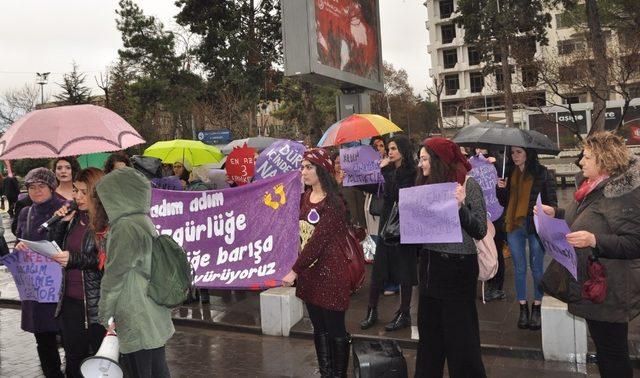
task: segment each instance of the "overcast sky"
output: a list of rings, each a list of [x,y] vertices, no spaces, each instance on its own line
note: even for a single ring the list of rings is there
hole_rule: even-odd
[[[96,86],[94,78],[116,59],[121,43],[120,35],[115,24],[115,12],[118,0],[2,0],[0,16],[0,93],[35,82],[35,72],[52,72],[49,83],[45,88],[45,94],[56,94],[60,89],[55,83],[61,82],[63,73],[70,71],[72,61],[76,62],[81,70],[87,74],[87,84],[94,88],[92,94],[104,94]],[[397,68],[403,68],[408,72],[409,80],[416,94],[425,95],[427,86],[429,62],[427,51],[428,32],[425,28],[426,10],[422,0],[381,0],[382,47],[383,59],[390,62]],[[175,26],[174,17],[178,9],[172,0],[137,0],[145,14],[157,16],[169,29]]]

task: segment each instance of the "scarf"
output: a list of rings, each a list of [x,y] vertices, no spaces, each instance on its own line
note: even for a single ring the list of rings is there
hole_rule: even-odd
[[[98,259],[99,261],[98,266],[98,270],[103,270],[106,261],[105,242],[106,237],[108,230],[108,228],[101,232],[97,232],[96,235],[96,239],[98,251]]]
[[[577,191],[574,194],[574,198],[577,202],[581,202],[590,192],[594,190],[596,186],[608,178],[610,177],[606,175],[601,175],[594,179],[585,179],[581,184]]]
[[[533,178],[516,167],[510,178],[511,183],[508,203],[505,221],[505,226],[506,232],[511,232],[520,227],[524,224],[524,221],[528,215],[531,190],[533,185]]]

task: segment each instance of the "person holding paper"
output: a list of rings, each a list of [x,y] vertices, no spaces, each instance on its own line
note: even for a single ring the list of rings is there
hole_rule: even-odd
[[[623,138],[609,132],[601,132],[588,137],[584,144],[584,152],[580,163],[584,178],[574,195],[574,200],[566,210],[543,205],[542,208],[546,214],[567,220],[572,232],[566,235],[566,239],[576,250],[578,261],[577,268],[578,282],[582,288],[582,300],[568,304],[569,313],[586,319],[590,334],[596,346],[597,362],[601,377],[629,378],[633,376],[628,346],[628,325],[640,312],[640,270],[638,263],[640,256],[640,161],[629,154]],[[602,302],[598,303],[593,294],[603,294],[585,290],[591,285],[585,285],[590,279],[588,272],[590,260],[596,260],[605,267],[606,293]],[[567,272],[566,280],[574,280]]]
[[[304,152],[302,163],[302,177],[304,184],[310,187],[303,194],[300,205],[300,224],[302,243],[302,249],[292,269],[282,280],[285,286],[290,286],[297,280],[296,295],[305,302],[314,330],[314,341],[321,377],[346,377],[347,373],[350,341],[350,337],[346,330],[345,313],[349,306],[350,296],[346,258],[340,244],[346,242],[349,222],[347,211],[337,183],[334,177],[334,166],[327,151],[319,147]]]
[[[523,329],[539,330],[541,326],[541,308],[542,292],[539,287],[543,272],[543,265],[544,251],[536,232],[533,220],[533,210],[539,193],[543,203],[557,208],[556,181],[552,173],[538,161],[538,155],[535,150],[518,147],[511,147],[511,153],[509,157],[506,175],[507,179],[499,179],[497,186],[497,196],[500,203],[505,209],[504,216],[505,231],[507,232],[507,242],[510,249],[515,270],[515,282],[517,298],[520,305],[520,312],[517,324],[518,328]],[[527,241],[529,248],[529,264],[533,278],[534,300],[530,313],[527,298],[527,253],[526,247]]]
[[[462,377],[486,377],[481,355],[479,325],[475,299],[479,269],[476,245],[473,239],[481,240],[487,233],[486,209],[482,189],[474,179],[465,177],[471,168],[457,144],[447,139],[436,137],[425,140],[420,151],[419,171],[417,185],[458,182],[455,194],[463,237],[461,243],[439,243],[423,244],[420,249],[420,292],[418,308],[418,321],[419,341],[416,362],[416,377],[442,377],[445,360],[447,361],[449,376],[453,378]]]
[[[56,226],[54,238],[63,251],[52,257],[64,267],[60,300],[57,306],[56,315],[61,331],[66,360],[65,374],[69,378],[80,377],[80,363],[98,350],[106,330],[98,323],[98,305],[104,261],[104,233],[100,238],[91,226],[89,209],[92,205],[91,195],[97,182],[102,178],[103,172],[96,168],[87,168],[78,172],[73,183],[74,199],[79,209],[68,214],[68,206],[64,205],[55,214],[64,217]],[[103,232],[106,225],[106,219],[103,219],[99,232]]]
[[[385,327],[385,331],[394,331],[411,326],[410,306],[413,286],[417,284],[417,253],[416,246],[408,244],[386,245],[383,239],[379,238],[374,259],[369,296],[369,302],[366,316],[360,323],[361,329],[367,329],[376,324],[378,317],[377,307],[380,295],[385,283],[397,283],[401,285],[400,305],[394,317]],[[388,142],[388,156],[380,161],[381,171],[385,179],[383,194],[384,202],[380,220],[379,235],[390,216],[395,203],[399,201],[399,189],[415,186],[416,172],[413,150],[410,140],[406,136],[397,135]]]
[[[32,205],[23,208],[18,216],[16,237],[33,241],[44,240],[51,240],[52,236],[44,229],[40,228],[41,224],[53,216],[54,212],[62,206],[63,200],[54,194],[57,186],[56,177],[51,170],[44,168],[35,168],[26,175],[25,182]],[[59,329],[54,315],[56,307],[56,303],[41,303],[34,301],[21,301],[22,319],[21,326],[23,330],[34,334],[36,340],[38,355],[43,373],[45,377],[63,377],[61,370],[61,362],[57,347],[56,336]],[[28,249],[23,242],[19,242],[15,248],[23,251]]]

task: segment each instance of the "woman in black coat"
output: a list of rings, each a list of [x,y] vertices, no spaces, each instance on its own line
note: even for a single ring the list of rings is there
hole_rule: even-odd
[[[417,251],[415,245],[386,245],[382,239],[381,232],[390,216],[394,203],[398,202],[400,189],[414,186],[416,178],[416,167],[411,142],[405,136],[399,135],[390,140],[387,147],[388,156],[381,160],[380,167],[385,180],[383,197],[384,205],[380,220],[379,238],[375,255],[370,289],[369,304],[366,317],[360,324],[361,329],[368,329],[377,322],[377,307],[379,296],[385,282],[393,282],[401,285],[401,302],[400,307],[393,319],[385,328],[388,332],[411,326],[410,310],[412,287],[417,284]]]

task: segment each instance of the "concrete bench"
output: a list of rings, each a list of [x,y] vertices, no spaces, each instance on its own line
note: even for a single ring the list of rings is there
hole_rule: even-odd
[[[290,329],[303,318],[303,302],[295,296],[295,288],[289,287],[270,288],[260,294],[260,302],[261,326],[263,334],[278,336],[289,336]]]
[[[577,317],[569,313],[567,304],[549,296],[544,295],[542,302],[541,310],[542,320],[542,347],[545,360],[560,361],[564,361],[583,364],[586,363],[587,348],[587,327],[586,322],[583,318]]]

